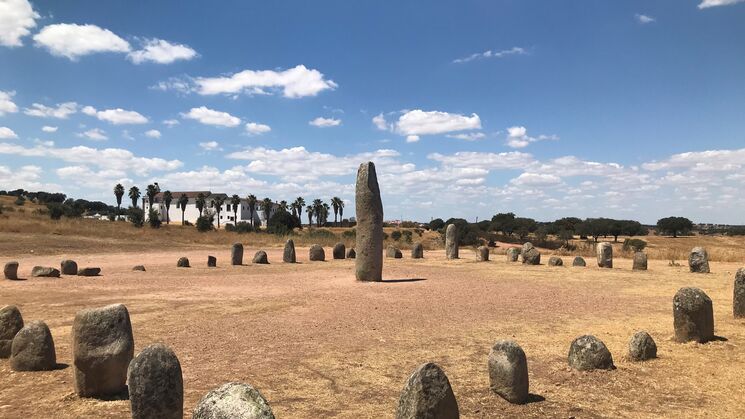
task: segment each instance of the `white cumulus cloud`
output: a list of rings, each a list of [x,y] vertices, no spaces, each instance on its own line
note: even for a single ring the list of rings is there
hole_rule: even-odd
[[[558,140],[557,135],[541,135],[537,137],[532,137],[527,134],[527,129],[522,126],[515,126],[507,128],[507,145],[512,148],[523,148],[532,143],[545,140]]]
[[[128,42],[109,30],[90,24],[83,25],[62,23],[45,26],[42,30],[33,37],[37,46],[45,48],[53,55],[75,60],[82,56],[97,53],[111,52],[118,53],[126,53],[130,51],[130,46]]]
[[[464,63],[476,60],[490,58],[501,58],[512,55],[524,55],[528,53],[524,48],[518,47],[514,47],[506,50],[496,51],[489,50],[479,53],[475,53],[470,55],[466,57],[460,58],[453,60],[453,63]]]
[[[259,123],[254,122],[246,123],[245,128],[246,132],[251,135],[260,135],[271,131],[271,127],[267,125]]]
[[[209,141],[205,142],[200,142],[199,145],[203,150],[208,151],[220,150],[219,143],[216,141]]]
[[[240,118],[234,116],[226,112],[218,111],[210,109],[204,106],[197,108],[192,108],[189,112],[181,114],[182,118],[195,120],[206,125],[212,125],[228,127],[234,127],[240,124],[241,122]]]
[[[34,11],[32,6],[28,0],[2,0],[0,3],[0,45],[10,47],[22,46],[22,38],[30,34],[30,30],[36,26],[36,21],[40,16]]]
[[[138,64],[146,62],[152,62],[160,64],[169,64],[179,60],[191,60],[197,56],[197,52],[189,46],[181,44],[174,44],[164,40],[158,39],[149,39],[145,41],[142,49],[129,53],[128,57],[133,63]]]
[[[24,109],[24,113],[30,116],[63,119],[67,119],[71,115],[77,112],[78,105],[74,102],[67,102],[59,104],[54,107],[51,107],[37,103],[33,103],[31,107]]]
[[[325,128],[339,126],[343,122],[339,119],[331,118],[318,117],[309,122],[309,126],[310,125],[321,128]]]
[[[655,22],[656,20],[655,18],[644,14],[636,14],[635,17],[638,23],[643,24],[647,24]]]
[[[0,91],[0,116],[4,116],[7,113],[14,113],[18,111],[18,106],[12,101],[12,97],[16,94],[12,91],[10,92]]]
[[[698,7],[700,9],[708,8],[712,7],[732,5],[738,3],[745,1],[745,0],[702,0]]]
[[[274,91],[280,91],[286,98],[297,98],[316,95],[325,90],[334,90],[338,85],[331,80],[326,79],[320,71],[306,68],[303,64],[293,68],[281,71],[267,70],[256,71],[252,70],[245,70],[228,76],[216,77],[199,77],[194,79],[195,86],[193,90],[202,95],[229,94],[248,93],[246,94],[270,94]]]
[[[398,120],[395,124],[395,131],[402,135],[425,135],[442,134],[459,131],[481,129],[481,122],[479,116],[475,113],[470,116],[452,113],[436,111],[423,111],[418,109],[409,111],[400,116]]]
[[[145,132],[145,136],[150,137],[148,138],[153,138],[158,139],[156,138],[161,138],[161,132],[155,129],[152,129]]]
[[[11,129],[7,127],[1,126],[0,127],[0,139],[14,139],[18,138],[17,134]]]
[[[53,133],[57,131],[58,129],[58,127],[54,126],[43,126],[42,129],[43,132],[48,133]]]
[[[87,106],[82,109],[83,114],[95,117],[100,120],[108,122],[115,125],[132,124],[143,124],[148,122],[147,118],[138,112],[126,110],[119,108],[100,111],[91,106]]]
[[[103,141],[108,139],[106,133],[102,129],[95,128],[76,134],[81,137],[96,141]]]

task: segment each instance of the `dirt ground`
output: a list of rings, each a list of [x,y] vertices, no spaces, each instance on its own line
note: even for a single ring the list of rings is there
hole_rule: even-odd
[[[442,251],[428,251],[423,260],[385,260],[384,283],[355,283],[352,260],[308,262],[307,248],[298,248],[299,264],[282,264],[280,248],[268,249],[270,265],[229,266],[229,248],[197,246],[187,249],[116,253],[2,256],[20,261],[20,275],[28,278],[33,265],[58,266],[63,257],[75,259],[80,266],[102,266],[103,275],[95,278],[63,277],[59,279],[30,278],[25,281],[0,281],[0,305],[16,304],[26,320],[45,320],[53,333],[59,363],[71,365],[71,323],[78,309],[124,302],[131,316],[137,352],[149,343],[162,342],[173,348],[182,363],[186,417],[207,391],[227,381],[242,381],[257,387],[269,401],[277,418],[367,418],[392,417],[405,380],[417,366],[429,360],[438,363],[448,375],[464,418],[518,417],[745,417],[742,390],[745,386],[745,322],[732,317],[732,283],[739,263],[712,263],[712,275],[690,274],[685,267],[672,267],[664,260],[651,260],[648,272],[632,272],[630,260],[616,259],[614,269],[531,266],[508,263],[502,255],[487,263],[479,263],[473,250],[461,249],[461,260],[447,262]],[[0,418],[72,418],[129,417],[128,400],[102,401],[78,398],[73,391],[72,367],[49,372],[11,372],[7,360],[0,360]],[[487,355],[492,344],[499,339],[515,339],[527,353],[534,402],[515,407],[488,391]],[[714,300],[716,334],[727,339],[702,345],[672,343],[672,297],[680,287],[699,286]],[[593,334],[604,341],[613,354],[617,370],[587,373],[568,370],[566,358],[571,340],[582,334]],[[625,359],[629,339],[636,330],[647,330],[657,341],[659,359],[636,364]],[[183,269],[175,266],[179,256],[189,256],[193,268]],[[207,255],[218,257],[218,268],[206,268]],[[131,272],[134,264],[145,264],[147,272]],[[257,250],[247,245],[246,260]]]

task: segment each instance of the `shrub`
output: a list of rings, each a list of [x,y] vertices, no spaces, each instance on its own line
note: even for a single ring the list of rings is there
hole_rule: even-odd
[[[182,225],[185,226],[193,226],[193,225],[190,221],[186,220],[185,219]]]
[[[133,226],[138,228],[144,226],[144,211],[137,207],[130,207],[127,212],[127,217],[129,221],[133,224]]]
[[[430,229],[434,231],[440,230],[444,227],[445,223],[442,219],[438,218],[433,220],[429,223],[429,225]]]
[[[160,220],[160,216],[158,212],[154,209],[150,209],[148,215],[148,222],[150,226],[150,227],[156,229],[161,227],[162,221]]]
[[[408,230],[404,230],[402,234],[403,234],[404,240],[407,243],[412,243],[412,235],[413,235],[412,231]]]
[[[391,237],[394,241],[398,241],[400,240],[402,236],[402,232],[398,230],[396,230],[391,233]]]
[[[643,240],[639,239],[630,239],[628,238],[624,240],[622,247],[623,250],[626,251],[632,250],[636,252],[642,251],[647,246],[647,242]]]
[[[225,230],[231,232],[235,232],[239,234],[249,233],[254,231],[253,227],[250,223],[246,222],[239,222],[235,224],[226,224]]]
[[[15,205],[21,206],[25,204],[26,199],[22,196],[18,196],[16,200],[14,201]]]
[[[57,203],[51,203],[53,204],[48,204],[47,207],[49,211],[50,218],[54,220],[59,220],[64,214],[64,209],[62,205]]]
[[[300,220],[295,216],[286,211],[281,210],[275,212],[270,218],[267,223],[267,232],[279,235],[285,235],[293,231],[294,228],[300,227]]]
[[[342,232],[341,237],[347,239],[355,239],[356,237],[356,229],[353,228],[353,229]]]
[[[383,235],[383,239],[386,240],[390,237],[389,236],[388,234],[384,232]]]
[[[328,230],[324,229],[312,229],[314,230],[310,230],[307,234],[308,237],[318,239],[336,239],[337,237],[334,233]]]
[[[197,218],[196,223],[196,227],[199,232],[207,232],[213,230],[214,226],[213,227],[214,219],[214,214],[207,213]]]

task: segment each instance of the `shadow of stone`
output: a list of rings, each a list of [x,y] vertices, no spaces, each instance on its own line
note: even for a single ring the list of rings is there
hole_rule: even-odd
[[[716,335],[709,341],[720,341],[724,342],[728,341],[728,338],[721,336],[716,336]]]
[[[427,279],[425,278],[409,278],[405,279],[391,279],[383,280],[380,282],[387,283],[402,283],[415,282],[424,281]]]
[[[98,397],[95,397],[95,399],[103,401],[114,401],[129,400],[129,396],[128,387],[121,392],[117,394]]]
[[[527,400],[526,400],[525,404],[537,403],[542,402],[546,400],[543,396],[536,394],[530,393]]]
[[[69,366],[69,364],[61,363],[57,363],[53,369],[54,370],[63,370],[68,368]]]

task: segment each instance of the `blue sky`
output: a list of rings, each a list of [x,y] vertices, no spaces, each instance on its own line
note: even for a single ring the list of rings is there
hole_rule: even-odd
[[[486,218],[502,210],[547,221],[564,216],[634,218],[648,223],[667,215],[684,215],[701,222],[743,223],[745,198],[745,0],[575,1],[350,2],[346,1],[221,2],[206,8],[200,2],[48,1],[0,0],[0,189],[60,190],[72,196],[113,202],[112,187],[118,182],[142,187],[153,180],[172,191],[205,189],[284,200],[343,197],[352,215],[354,174],[360,161],[377,162],[387,219]]]

